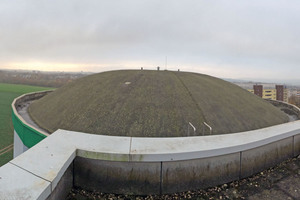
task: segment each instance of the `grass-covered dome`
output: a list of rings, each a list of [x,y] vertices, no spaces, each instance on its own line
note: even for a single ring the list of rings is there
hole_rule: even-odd
[[[113,71],[90,75],[72,82],[58,89],[30,105],[29,114],[38,125],[49,132],[53,132],[58,129],[63,129],[96,134],[126,136],[157,137],[188,136],[188,123],[191,122],[196,128],[196,135],[202,135],[204,121],[213,128],[213,134],[221,134],[238,132],[262,128],[286,122],[288,118],[283,112],[262,99],[235,85],[217,78],[205,75],[193,73],[165,71],[145,71],[129,70],[127,71]],[[189,135],[195,135],[191,127],[190,127]],[[209,132],[205,128],[206,135]]]

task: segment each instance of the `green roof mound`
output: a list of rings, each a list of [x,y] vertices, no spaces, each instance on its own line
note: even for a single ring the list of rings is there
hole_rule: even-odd
[[[231,83],[207,75],[184,72],[138,70],[126,70],[122,71],[112,71],[91,75],[76,80],[58,89],[33,103],[29,107],[29,113],[32,119],[42,128],[50,132],[62,129],[104,135],[147,137],[178,137],[183,136],[206,135],[210,133],[204,122],[211,126],[213,134],[223,134],[239,132],[257,129],[287,122],[288,118],[284,113],[269,103],[245,90]],[[195,133],[189,122],[196,128]]]

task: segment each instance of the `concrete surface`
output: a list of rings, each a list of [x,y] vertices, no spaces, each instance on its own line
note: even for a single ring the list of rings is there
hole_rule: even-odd
[[[293,137],[289,137],[289,138],[284,139],[259,147],[244,151],[241,154],[241,178],[244,178],[250,176],[263,170],[276,165],[277,164],[294,156],[293,147]]]
[[[29,149],[28,148],[28,147],[25,146],[19,136],[16,132],[15,130],[14,132],[14,147],[13,156],[14,158],[20,155]]]
[[[51,191],[51,187],[50,182],[27,171],[21,168],[10,163],[8,163],[0,168],[0,200],[15,200],[22,199],[26,200],[33,199],[41,200],[46,199],[48,195],[50,195]]]
[[[115,193],[119,194],[126,193],[146,195],[147,194],[160,194],[161,190],[161,162],[146,162],[120,162],[99,160],[77,157],[74,161],[74,186],[84,188],[89,190],[98,191],[105,191],[111,193]]]
[[[14,159],[9,162],[17,166],[19,166],[23,169],[32,173],[50,182],[51,182],[51,189],[54,189],[62,176],[66,170],[73,161],[76,155],[76,149],[74,144],[67,142],[63,134],[58,137],[57,138],[58,134],[53,134],[49,136],[45,142],[41,142]]]
[[[87,187],[86,189],[100,188],[106,192],[112,192],[111,187],[120,189],[116,191],[125,193],[147,191],[151,193],[159,189],[159,193],[178,192],[197,187],[205,187],[238,179],[240,174],[245,168],[243,162],[254,169],[256,169],[242,175],[247,176],[257,171],[257,167],[261,170],[282,160],[294,155],[293,147],[300,132],[300,121],[285,124],[248,132],[224,135],[202,137],[168,138],[136,138],[92,135],[83,133],[61,130],[56,131],[41,142],[14,159],[3,167],[10,168],[12,173],[16,165],[26,173],[39,177],[43,180],[50,183],[50,190],[54,191],[68,168],[74,161],[74,182],[79,185]],[[0,194],[11,190],[5,180],[0,180]],[[260,161],[261,157],[265,160],[261,166],[255,160]],[[82,158],[87,160],[84,162],[77,162]],[[84,176],[92,172],[87,180]],[[12,174],[11,179],[19,179]],[[35,189],[29,184],[27,188]],[[42,190],[41,195],[46,191]],[[94,184],[89,184],[90,180]]]
[[[74,169],[74,165],[72,162],[61,178],[57,185],[51,193],[50,197],[49,195],[47,199],[48,200],[61,200],[66,199],[66,198],[68,195],[70,190],[72,189],[73,185],[73,180],[74,182],[73,175]]]
[[[217,156],[240,152],[262,146],[296,135],[300,134],[300,121],[297,121],[252,131],[222,135],[205,136],[205,137],[200,136],[171,138],[132,138],[130,154],[130,161],[142,161],[146,162],[165,161],[169,161],[184,160],[202,158]]]
[[[220,184],[227,183],[234,180],[238,180],[240,175],[239,171],[240,167],[240,153],[231,154],[225,155],[206,158],[190,160],[181,161],[165,162],[162,163],[162,190],[163,194],[168,193],[175,193],[179,191],[183,191],[194,190],[200,188],[205,188]]]

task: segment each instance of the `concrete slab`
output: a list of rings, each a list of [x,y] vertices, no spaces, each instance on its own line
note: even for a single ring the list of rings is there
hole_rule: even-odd
[[[178,192],[182,191],[186,191],[208,187],[230,182],[231,181],[239,179],[240,159],[240,154],[238,153],[222,156],[183,161],[165,162],[162,163],[162,193],[165,194]]]
[[[123,162],[107,161],[83,158],[77,157],[74,161],[74,185],[91,191],[100,191],[106,193],[129,194],[139,194],[143,195],[150,194],[160,194],[160,187],[161,163],[157,163],[131,162]]]
[[[125,161],[129,161],[130,138],[122,137],[117,137],[103,136],[67,131],[59,130],[47,137],[47,139],[33,147],[10,162],[21,167],[30,172],[51,182],[52,191],[56,186],[60,179],[74,159],[76,155],[88,158],[94,158],[104,160]],[[30,163],[28,161],[30,157]]]
[[[72,162],[76,155],[76,149],[72,142],[68,140],[69,138],[64,135],[60,135],[58,131],[47,137],[47,139],[39,143],[19,156],[12,160],[11,163],[16,165],[30,172],[35,175],[40,177],[50,182],[51,182],[51,190],[53,190],[66,170]]]
[[[244,178],[252,175],[270,167],[274,166],[279,163],[289,158],[293,157],[293,137],[291,137],[266,145],[248,150],[242,152],[241,157],[241,178]]]
[[[50,195],[51,191],[51,187],[50,182],[47,181],[34,175],[33,174],[10,163],[8,163],[0,168],[0,200],[17,200],[21,199],[28,200],[39,200],[46,199]]]

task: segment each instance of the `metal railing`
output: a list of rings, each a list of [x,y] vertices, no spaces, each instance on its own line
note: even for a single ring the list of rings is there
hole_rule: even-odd
[[[207,128],[208,126],[208,128],[211,136],[212,132],[212,127],[210,126],[205,122],[202,123],[205,125],[204,127],[203,125],[203,134],[204,136],[205,127],[206,125]]]
[[[190,125],[193,129],[194,133],[195,136],[196,132],[196,129],[194,125],[190,122],[189,121],[188,132],[188,136],[190,136],[190,130],[189,132],[190,129]]]

